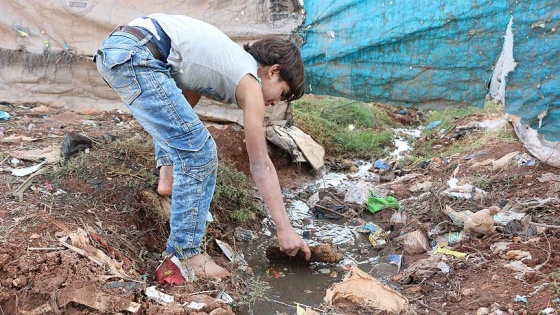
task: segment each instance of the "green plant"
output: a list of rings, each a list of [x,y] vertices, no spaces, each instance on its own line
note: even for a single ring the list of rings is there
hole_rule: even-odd
[[[554,294],[555,298],[560,298],[560,268],[555,272],[553,272],[547,275],[548,280],[551,281],[549,285]]]
[[[218,212],[224,213],[231,219],[239,223],[244,223],[257,216],[264,216],[265,213],[260,205],[256,201],[250,192],[249,187],[249,181],[246,175],[227,165],[227,163],[220,163],[218,170],[218,176],[211,208],[213,213]]]
[[[376,104],[366,103],[341,98],[329,97],[306,97],[294,102],[292,106],[296,119],[296,125],[310,135],[327,150],[327,154],[344,157],[372,158],[386,154],[387,146],[394,138],[391,129],[398,125],[388,115],[385,108]]]
[[[260,300],[267,299],[266,294],[270,290],[270,286],[267,282],[261,281],[258,277],[256,278],[250,278],[247,284],[248,290],[247,294],[240,296],[234,303],[234,307],[239,308],[246,307],[249,314],[254,314],[252,308],[255,303]]]

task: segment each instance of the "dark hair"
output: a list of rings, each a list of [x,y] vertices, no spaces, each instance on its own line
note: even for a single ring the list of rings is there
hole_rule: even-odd
[[[258,63],[264,66],[270,66],[276,64],[280,65],[280,76],[283,81],[286,81],[290,89],[291,94],[283,96],[283,100],[291,101],[301,98],[304,93],[304,84],[305,76],[303,63],[299,49],[294,43],[284,39],[276,37],[268,37],[257,41],[252,44],[244,44],[244,49],[254,57]]]

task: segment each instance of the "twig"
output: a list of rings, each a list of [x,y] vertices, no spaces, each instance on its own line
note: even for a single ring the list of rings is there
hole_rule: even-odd
[[[27,250],[30,251],[42,251],[59,250],[63,250],[66,248],[64,247],[54,247],[46,248],[32,247],[28,247]]]
[[[529,224],[541,227],[543,227],[555,229],[560,229],[560,226],[544,224],[542,223],[531,222],[530,220]]]
[[[0,165],[4,163],[10,156],[11,155],[7,155],[0,163]]]
[[[317,207],[321,208],[321,209],[334,214],[339,215],[345,218],[350,219],[352,218],[344,214],[333,210],[322,206],[317,204],[314,206]]]
[[[545,262],[539,265],[534,268],[535,270],[539,270],[544,266],[547,264],[550,259],[551,255],[551,246],[550,242],[548,238],[549,237],[545,235],[548,245],[547,258]]]
[[[207,291],[202,291],[190,293],[188,295],[192,296],[195,295],[200,294],[213,293],[218,291],[220,290],[205,290]]]
[[[265,300],[293,308],[297,308],[298,307],[281,301],[275,300],[271,298],[267,297],[264,297]],[[293,303],[312,309],[319,312],[323,312],[325,310],[320,309],[310,306],[301,303],[295,302]]]

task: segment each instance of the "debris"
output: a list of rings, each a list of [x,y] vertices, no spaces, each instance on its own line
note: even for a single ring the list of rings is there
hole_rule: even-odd
[[[159,291],[156,288],[156,286],[151,286],[146,288],[144,292],[147,297],[152,300],[162,305],[166,305],[174,302],[174,297],[172,296]]]
[[[434,129],[438,127],[441,123],[441,121],[432,121],[429,123],[428,124],[425,129],[428,130]]]
[[[466,184],[459,186],[457,184],[459,180],[455,178],[451,178],[448,182],[449,188],[443,191],[443,193],[453,198],[460,199],[464,199],[476,201],[483,199],[481,198],[487,195],[486,192],[470,184]]]
[[[532,269],[530,268],[522,262],[520,261],[513,261],[503,266],[514,271],[523,272],[530,270]]]
[[[465,222],[464,227],[465,234],[469,236],[477,236],[494,233],[496,228],[494,225],[494,215],[500,211],[500,208],[496,206],[493,206],[488,208],[483,209],[469,216]]]
[[[39,170],[47,161],[43,161],[43,162],[29,167],[18,169],[14,169],[12,170],[12,174],[19,177],[26,176],[35,172]]]
[[[104,252],[96,248],[89,244],[89,239],[87,233],[83,229],[79,228],[76,232],[71,233],[67,236],[59,239],[59,241],[62,245],[75,252],[91,260],[100,266],[107,265],[113,274],[124,278],[128,277],[127,273],[123,270],[122,266],[123,264],[118,262],[105,254]],[[65,242],[67,238],[71,238],[72,245]]]
[[[132,313],[137,313],[140,309],[141,305],[126,298],[110,295],[98,290],[95,285],[91,285],[81,288],[67,287],[61,291],[59,293],[56,300],[59,308],[64,308],[67,304],[71,302],[87,306],[102,312],[115,314],[124,311]]]
[[[9,153],[12,156],[23,160],[38,161],[45,160],[49,163],[55,163],[59,161],[61,157],[60,149],[54,147],[54,146],[50,146],[42,149],[36,149],[25,151],[21,151],[15,150]]]
[[[426,233],[418,229],[400,236],[394,240],[402,244],[405,252],[409,254],[416,254],[423,253],[430,249],[429,241],[426,235]]]
[[[81,151],[92,148],[93,141],[88,137],[82,135],[76,132],[70,132],[66,134],[61,146],[61,150],[64,155],[65,159],[69,158],[73,155]]]
[[[336,263],[342,259],[342,255],[337,252],[333,246],[329,243],[324,243],[319,245],[313,246],[309,246],[311,252],[311,256],[310,260],[305,260],[305,254],[301,250],[294,256],[288,256],[286,253],[282,252],[278,246],[269,246],[266,251],[266,258],[272,261],[280,260],[285,261],[289,261],[295,263],[302,263],[307,264],[313,262]]]
[[[368,209],[369,211],[374,214],[379,211],[387,207],[391,207],[396,209],[400,208],[398,200],[394,197],[392,196],[388,196],[384,198],[382,197],[377,196],[372,192],[371,192],[368,198],[368,203],[367,201]]]
[[[459,242],[464,239],[466,235],[463,230],[459,232],[450,232],[443,235],[440,235],[436,237],[436,243],[438,247],[444,247],[452,245]]]
[[[440,268],[437,267],[437,264],[445,258],[440,255],[435,255],[427,258],[418,260],[413,263],[407,268],[397,277],[393,280],[400,282],[404,284],[412,282],[421,282],[429,278],[436,273],[440,271]]]
[[[433,250],[433,254],[442,254],[452,256],[461,259],[465,260],[467,258],[467,254],[465,253],[460,252],[447,249],[442,247],[438,247],[434,252]]]
[[[388,166],[386,162],[382,160],[376,160],[374,163],[374,168],[382,170],[387,170],[388,168]]]
[[[32,183],[34,177],[45,173],[47,169],[40,169],[24,181],[12,194],[14,196],[18,199],[19,202],[23,201],[23,193]]]
[[[179,284],[177,285],[183,284],[186,282],[193,282],[195,278],[194,274],[194,270],[183,265],[177,257],[173,255],[167,255],[158,267],[155,272],[155,277],[157,282],[161,284]]]
[[[225,255],[231,262],[236,263],[242,265],[248,265],[244,258],[242,254],[237,253],[230,245],[220,240],[216,239],[215,240],[217,244]]]
[[[444,209],[444,213],[448,215],[454,224],[460,226],[464,226],[465,221],[474,213],[468,210],[459,212],[452,209],[450,206],[446,205]]]
[[[518,295],[514,298],[514,302],[522,302],[526,304],[528,304],[528,300],[526,296],[522,296]]]
[[[355,184],[350,187],[346,193],[343,201],[346,203],[351,203],[359,205],[363,205],[367,204],[370,193],[374,188],[374,184],[368,181],[360,180]]]
[[[445,262],[441,261],[439,262],[438,262],[437,266],[444,274],[448,274],[450,271],[450,267]]]
[[[344,278],[342,282],[334,284],[331,288],[327,289],[325,300],[331,305],[335,305],[338,303],[350,302],[359,305],[376,308],[372,311],[383,311],[396,314],[400,314],[409,311],[410,308],[408,300],[398,292],[387,286],[358,268],[354,267]]]
[[[305,306],[305,308],[301,305],[297,303],[296,304],[296,315],[320,315],[320,313],[314,310],[307,306]]]
[[[6,121],[10,119],[10,114],[4,111],[0,111],[0,120],[2,121]]]

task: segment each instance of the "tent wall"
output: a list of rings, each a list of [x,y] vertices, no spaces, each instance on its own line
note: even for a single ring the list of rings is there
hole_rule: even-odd
[[[240,44],[252,41],[268,35],[285,36],[303,22],[302,6],[295,0],[204,1],[200,0],[151,1],[143,0],[134,1],[94,0],[44,0],[40,1],[22,0],[0,0],[0,101],[17,102],[39,102],[52,104],[71,109],[89,108],[106,109],[116,108],[124,109],[120,102],[98,74],[91,59],[101,42],[117,25],[126,23],[137,17],[156,12],[188,15],[208,22],[218,27]]]
[[[537,130],[551,141],[560,141],[560,77],[553,72],[560,67],[560,3],[556,0],[525,1],[507,0],[459,0],[455,1],[399,0],[382,0],[378,1],[354,0],[336,1],[305,1],[306,20],[299,33],[305,42],[301,52],[305,58],[308,92],[332,95],[396,105],[437,108],[470,105],[480,107],[484,105],[490,81],[504,46],[504,38],[510,19],[513,38],[513,61],[517,63],[515,69],[501,80],[507,80],[505,95],[506,112],[521,116],[522,122]]]

